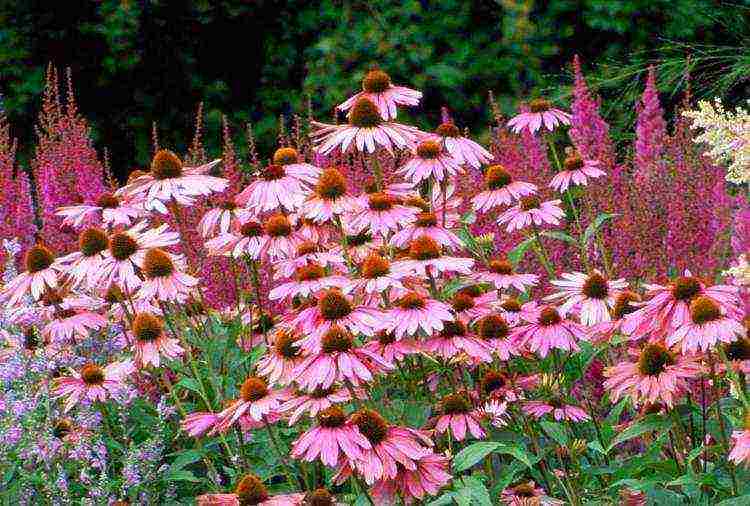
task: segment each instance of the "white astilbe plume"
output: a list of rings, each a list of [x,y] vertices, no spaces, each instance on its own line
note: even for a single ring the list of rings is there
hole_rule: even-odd
[[[704,131],[695,137],[695,142],[708,145],[709,149],[707,154],[717,163],[728,164],[728,168],[726,177],[727,181],[738,184],[750,183],[750,112],[740,107],[733,111],[727,111],[718,97],[713,103],[709,101],[699,101],[697,110],[683,112],[686,117],[692,119],[692,128]]]

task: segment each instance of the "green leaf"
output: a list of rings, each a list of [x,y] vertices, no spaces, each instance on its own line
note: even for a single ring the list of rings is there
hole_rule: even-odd
[[[583,240],[585,244],[589,244],[589,243],[595,234],[599,229],[606,221],[618,216],[618,214],[612,213],[602,213],[597,216],[587,227],[583,235]]]
[[[477,478],[472,476],[462,477],[462,487],[459,492],[466,491],[469,499],[468,505],[492,506],[492,501],[489,492],[484,483]],[[465,493],[461,493],[462,498]]]
[[[742,496],[726,499],[716,504],[716,506],[745,506],[750,504],[750,493]]]
[[[555,230],[550,230],[546,231],[542,231],[540,235],[556,239],[576,245],[579,244],[578,240],[566,233],[561,231]]]
[[[566,432],[564,426],[560,425],[562,424],[546,421],[542,421],[540,424],[546,433],[556,441],[559,445],[564,446],[568,444],[569,439]]]
[[[191,472],[186,470],[179,470],[177,471],[171,472],[164,476],[164,480],[168,482],[182,481],[199,482],[202,481]]]
[[[673,421],[656,416],[654,417],[647,417],[640,421],[632,425],[617,435],[610,444],[607,449],[608,453],[616,446],[641,435],[648,432],[663,432],[671,428],[673,424]]]
[[[499,446],[494,450],[495,452],[510,455],[525,464],[527,467],[532,468],[541,458],[529,453],[526,449],[516,445],[508,444],[498,443]]]
[[[455,472],[460,472],[469,468],[479,462],[502,445],[502,443],[494,442],[477,442],[468,446],[455,455],[453,459],[453,468]]]
[[[507,257],[510,262],[515,266],[522,260],[526,252],[533,243],[535,239],[534,237],[529,237],[520,243],[510,251],[508,252]]]
[[[191,378],[185,377],[175,384],[175,388],[179,387],[187,389],[199,394],[201,393],[201,391],[198,382]]]
[[[186,451],[178,453],[176,458],[173,462],[170,467],[170,472],[181,470],[185,467],[199,460],[203,457],[203,453],[197,450],[186,450]]]

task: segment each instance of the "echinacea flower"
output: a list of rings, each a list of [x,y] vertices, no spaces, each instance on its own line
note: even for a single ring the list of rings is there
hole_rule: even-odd
[[[451,305],[458,319],[467,324],[470,324],[482,317],[494,311],[497,306],[498,300],[496,291],[490,291],[486,292],[478,285],[470,285],[460,289],[456,292],[451,300]]]
[[[338,148],[341,153],[347,153],[353,146],[359,152],[374,153],[379,146],[391,153],[395,149],[403,149],[411,147],[416,143],[420,133],[416,128],[385,120],[381,116],[377,105],[371,100],[361,96],[353,104],[348,114],[348,124],[342,125],[332,125],[313,121],[311,124],[314,130],[311,136],[316,147],[317,152],[323,155],[327,155]]]
[[[496,207],[503,206],[510,206],[513,202],[535,194],[537,190],[537,186],[531,183],[520,181],[514,181],[512,176],[508,170],[502,165],[491,165],[485,169],[484,176],[485,183],[488,189],[479,193],[471,199],[473,210],[480,212],[487,212]]]
[[[238,228],[244,223],[251,219],[252,213],[247,209],[238,205],[235,198],[229,198],[223,200],[216,206],[208,210],[202,217],[197,227],[202,237],[208,239],[220,234],[226,234],[232,229]]]
[[[205,242],[205,246],[210,255],[229,255],[235,258],[248,258],[254,260],[260,259],[262,248],[264,244],[263,236],[264,228],[259,222],[252,220],[241,223],[236,231],[223,233]]]
[[[139,288],[143,282],[137,271],[142,269],[147,250],[154,248],[164,248],[179,243],[179,236],[178,232],[169,232],[167,223],[155,228],[148,228],[148,222],[142,221],[125,231],[114,233],[109,238],[109,247],[101,267],[102,271],[99,282],[106,286],[116,284],[127,291]]]
[[[565,192],[571,184],[587,186],[589,178],[598,178],[607,174],[599,168],[600,163],[595,160],[584,160],[577,154],[573,154],[564,159],[564,169],[556,174],[552,179],[549,185],[551,188],[555,189],[561,193]]]
[[[463,173],[460,163],[444,149],[440,143],[434,140],[427,139],[418,144],[414,150],[413,156],[396,172],[415,185],[431,178],[436,181],[441,182],[453,176]]]
[[[500,428],[505,427],[508,422],[508,415],[507,402],[496,399],[492,399],[488,401],[480,408],[483,416],[489,419],[490,423],[493,427]]]
[[[322,293],[318,299],[318,303],[299,312],[297,316],[292,320],[291,325],[297,328],[306,335],[299,344],[308,351],[317,351],[320,344],[320,338],[332,327],[340,327],[356,334],[363,334],[369,336],[374,335],[378,327],[381,314],[379,310],[365,306],[354,306],[348,297],[340,290],[333,288]]]
[[[743,465],[746,467],[750,467],[750,413],[746,413],[743,420],[743,425],[741,429],[733,431],[731,436],[732,442],[732,448],[727,458],[736,465]]]
[[[363,232],[358,234],[354,234],[346,233],[345,246],[339,245],[332,249],[333,252],[340,255],[348,254],[353,262],[361,262],[373,252],[380,251],[384,245],[383,238],[379,236],[373,236],[367,232]]]
[[[264,379],[254,376],[248,376],[240,388],[240,397],[218,414],[219,420],[211,431],[212,434],[225,432],[243,416],[247,416],[256,422],[267,422],[268,418],[279,414],[280,407],[289,397],[289,391],[285,389],[276,390],[270,389]]]
[[[511,232],[515,230],[520,230],[531,225],[540,226],[543,224],[559,225],[560,221],[565,215],[564,211],[559,207],[562,202],[558,199],[542,202],[536,195],[530,195],[532,196],[522,197],[519,202],[502,213],[497,219],[497,223],[500,225],[507,223],[506,231]]]
[[[353,212],[347,218],[347,227],[351,232],[358,233],[366,231],[372,234],[385,236],[390,232],[394,232],[404,225],[415,220],[417,212],[414,208],[400,204],[398,199],[385,193],[379,192],[368,195],[367,205],[361,209]]]
[[[372,489],[372,494],[377,506],[386,506],[398,503],[397,496],[402,498],[405,504],[412,504],[415,500],[420,501],[429,496],[434,496],[453,479],[449,471],[449,459],[441,454],[431,453],[417,461],[417,469],[409,470],[397,463],[398,472],[396,478],[391,480],[381,480],[375,483]]]
[[[378,355],[363,347],[356,347],[351,333],[337,326],[332,326],[321,339],[320,351],[304,357],[297,367],[289,374],[301,388],[312,391],[318,388],[328,388],[336,382],[347,382],[354,386],[358,386],[369,383],[374,379],[374,375],[394,369],[394,365]]]
[[[135,354],[136,362],[141,368],[150,365],[154,367],[159,367],[160,363],[160,355],[170,359],[180,356],[184,351],[180,345],[178,339],[167,337],[164,331],[164,324],[161,318],[153,314],[144,312],[135,315],[131,326],[131,330],[132,342],[135,348]]]
[[[489,369],[484,373],[478,386],[478,392],[483,398],[496,399],[509,402],[513,402],[517,401],[523,397],[523,391],[524,381],[516,381],[517,378],[507,375],[497,370]]]
[[[458,320],[445,323],[442,330],[437,334],[424,341],[421,346],[424,351],[434,356],[449,360],[463,353],[476,362],[492,362],[491,350],[486,343],[468,332],[465,324]]]
[[[122,226],[127,227],[135,220],[143,216],[145,211],[111,194],[103,194],[92,204],[84,204],[60,207],[55,211],[56,215],[63,217],[63,225],[70,226],[77,228],[87,222],[93,225],[101,225],[109,227]]]
[[[353,422],[349,421],[343,411],[338,406],[333,406],[320,412],[317,417],[318,424],[305,432],[292,444],[291,457],[300,460],[311,462],[319,458],[323,464],[332,467],[337,467],[340,462],[352,462],[361,458],[363,450],[369,450],[373,447]]]
[[[282,211],[291,212],[297,210],[310,192],[310,186],[314,184],[321,172],[317,167],[307,164],[280,165],[274,163],[261,170],[260,177],[252,182],[241,192],[237,195],[236,199],[239,204],[244,206],[257,214],[273,211]]]
[[[376,107],[384,120],[391,120],[397,118],[397,105],[408,106],[417,106],[422,96],[422,92],[403,86],[393,85],[389,75],[381,70],[375,69],[368,72],[362,80],[362,90],[337,106],[337,110],[346,111],[351,110],[361,98],[369,99]]]
[[[466,137],[461,135],[461,131],[451,121],[441,123],[430,137],[440,141],[445,147],[446,151],[460,163],[465,164],[477,169],[483,164],[487,163],[493,159],[492,154],[483,147],[474,141]]]
[[[569,125],[571,116],[567,113],[559,109],[552,107],[552,105],[547,99],[535,99],[530,101],[528,105],[530,111],[526,112],[521,112],[508,121],[507,125],[514,133],[518,134],[526,129],[531,134],[535,134],[543,125],[547,130],[552,131],[559,125]]]
[[[146,210],[167,214],[166,203],[173,202],[183,205],[192,205],[196,196],[207,196],[215,192],[223,192],[229,183],[226,179],[207,175],[205,174],[222,161],[218,159],[197,167],[186,167],[178,156],[171,151],[161,149],[154,155],[149,172],[135,178],[117,192],[117,196],[134,197],[142,197],[144,206]]]
[[[522,322],[534,321],[534,319],[538,313],[539,309],[535,301],[532,300],[521,304],[516,297],[507,297],[501,301],[499,309],[502,315],[510,326],[514,327],[518,325]]]
[[[209,412],[193,412],[195,413],[188,414],[180,423],[181,428],[191,437],[199,437],[206,433],[215,426],[220,419],[218,414]]]
[[[436,432],[440,434],[444,433],[450,429],[453,437],[456,441],[462,441],[466,438],[467,428],[469,433],[476,439],[485,439],[486,433],[480,424],[482,415],[481,411],[475,408],[469,396],[464,392],[446,395],[440,402],[439,407],[440,414],[437,419],[435,427]]]
[[[742,323],[736,319],[728,317],[717,302],[708,296],[698,296],[692,300],[689,307],[690,315],[690,321],[681,325],[671,334],[666,338],[666,344],[672,346],[679,343],[682,348],[682,352],[686,354],[698,351],[708,351],[719,343],[729,343],[744,335],[746,331]]]
[[[344,214],[357,210],[360,206],[356,198],[349,195],[347,189],[347,183],[342,171],[334,167],[328,167],[320,174],[313,192],[301,206],[300,214],[306,218],[318,224],[330,222]]]
[[[288,424],[290,427],[296,424],[303,414],[307,414],[309,417],[314,418],[321,412],[337,404],[342,404],[352,400],[351,390],[360,399],[366,398],[366,394],[360,389],[352,389],[336,386],[335,385],[325,389],[319,388],[309,392],[298,391],[279,408],[282,413],[289,413],[289,420]]]
[[[599,271],[593,271],[589,274],[577,272],[561,274],[562,278],[550,281],[551,284],[560,289],[560,291],[546,297],[545,300],[552,301],[563,301],[558,310],[564,315],[574,309],[577,313],[582,324],[588,326],[611,320],[610,309],[614,307],[617,294],[627,287],[627,282],[622,278],[614,280],[608,280]]]
[[[492,259],[487,263],[488,271],[481,271],[473,273],[471,276],[474,281],[480,283],[490,283],[498,290],[503,290],[512,287],[521,292],[525,292],[527,288],[534,286],[538,283],[539,277],[537,274],[515,273],[512,264],[505,259],[499,258]]]
[[[260,479],[255,474],[246,474],[239,481],[236,486],[234,493],[208,494],[204,494],[197,497],[196,501],[197,506],[246,506],[250,505],[261,506],[302,506],[305,497],[305,493],[296,493],[271,496],[267,489]]]
[[[345,260],[343,256],[335,252],[325,250],[314,241],[306,240],[298,244],[296,255],[292,258],[280,260],[274,263],[275,279],[280,279],[292,277],[298,269],[311,263],[317,264],[326,269],[338,272],[344,272],[346,269]]]
[[[609,321],[605,320],[588,328],[589,334],[593,342],[607,341],[617,332],[622,332],[621,328],[625,322],[628,315],[638,310],[642,299],[640,295],[630,290],[621,290],[615,297],[614,305],[611,311],[612,317]]]
[[[500,499],[505,506],[553,506],[562,505],[563,502],[547,496],[544,490],[536,485],[534,481],[528,481],[506,488],[502,491]]]
[[[330,288],[343,288],[348,285],[349,281],[347,277],[336,274],[327,274],[323,267],[315,263],[311,263],[307,265],[298,267],[296,270],[294,279],[276,286],[270,291],[268,296],[270,300],[277,300],[296,297],[307,297]]]
[[[405,290],[400,280],[408,275],[408,273],[393,269],[390,261],[378,253],[372,252],[362,263],[360,269],[361,277],[349,280],[346,286],[346,292],[357,292],[361,290],[368,295],[376,295],[381,294],[391,289],[395,290],[397,294]]]
[[[182,256],[169,253],[159,248],[154,248],[147,251],[143,261],[142,271],[145,278],[137,295],[138,298],[149,299],[156,299],[160,301],[180,303],[186,300],[189,294],[199,283],[198,279],[183,272],[184,266],[184,260]]]
[[[416,274],[422,276],[438,276],[443,273],[454,272],[467,275],[471,274],[471,269],[474,263],[473,259],[469,258],[448,256],[442,254],[441,248],[436,241],[427,236],[420,236],[412,240],[409,247],[409,258],[394,262],[394,268]]]
[[[577,351],[579,348],[576,342],[587,337],[585,330],[581,325],[570,320],[564,319],[555,307],[548,306],[541,309],[534,319],[529,318],[529,322],[514,329],[510,337],[518,347],[526,346],[532,353],[537,353],[543,358],[547,356],[551,349],[559,349],[565,351]]]
[[[512,354],[517,355],[519,354],[513,343],[509,338],[510,328],[507,321],[500,314],[487,314],[477,321],[475,327],[477,336],[493,352],[502,360],[508,360]]]
[[[31,295],[34,300],[39,300],[48,289],[55,289],[58,285],[58,272],[60,268],[52,252],[42,244],[36,244],[27,251],[24,258],[24,265],[26,270],[12,279],[0,289],[0,302],[15,307],[26,295]]]
[[[446,228],[442,225],[437,214],[432,212],[419,212],[411,223],[401,223],[402,229],[394,234],[389,243],[398,248],[403,248],[410,244],[416,238],[422,236],[429,237],[441,246],[451,249],[461,249],[463,244],[458,236]]]
[[[285,386],[291,382],[291,373],[294,369],[300,363],[302,355],[297,342],[301,337],[290,331],[286,330],[278,330],[273,335],[268,351],[258,360],[257,367],[257,373],[268,380],[269,384],[277,384],[281,386]]]
[[[390,310],[385,313],[385,321],[381,330],[392,332],[397,339],[413,336],[421,329],[427,336],[442,330],[444,326],[444,322],[448,322],[454,319],[449,306],[442,302],[421,295],[415,292],[409,292],[398,299]]]
[[[552,399],[548,401],[537,400],[527,401],[522,404],[522,408],[523,412],[538,419],[542,418],[545,414],[551,414],[555,420],[559,422],[564,420],[574,422],[581,422],[590,420],[590,416],[580,407],[564,403],[564,401],[559,399]]]
[[[736,371],[746,374],[750,374],[750,338],[748,338],[746,333],[746,337],[741,337],[736,340],[726,344],[722,348],[731,368]],[[724,364],[718,364],[718,370],[724,368]]]
[[[58,263],[64,271],[71,279],[73,288],[83,285],[87,288],[95,288],[98,280],[101,275],[101,269],[109,244],[107,235],[103,230],[97,227],[90,227],[80,233],[78,244],[79,250],[59,258]]]
[[[420,352],[420,348],[418,343],[412,339],[406,338],[396,339],[395,335],[391,332],[380,331],[374,339],[366,343],[363,347],[392,363],[400,362],[404,360],[406,356]]]
[[[291,223],[286,215],[280,213],[276,213],[268,217],[263,224],[263,234],[260,240],[260,252],[261,258],[267,258],[271,261],[293,257],[297,247],[301,240],[294,231]]]
[[[134,371],[132,363],[128,361],[111,363],[103,368],[93,363],[88,363],[81,368],[80,372],[74,371],[70,377],[62,377],[57,379],[53,394],[58,397],[67,396],[64,412],[68,411],[76,404],[84,399],[94,402],[104,402],[108,397],[124,388],[123,379]]]
[[[665,346],[658,342],[647,343],[636,355],[638,360],[634,362],[626,361],[605,369],[604,374],[608,379],[604,383],[604,388],[608,391],[613,402],[617,402],[621,397],[628,397],[637,405],[649,403],[662,402],[671,408],[676,398],[689,389],[688,380],[695,378],[703,372],[701,365],[691,355],[674,354]]]
[[[52,319],[42,328],[42,335],[54,343],[60,344],[69,342],[77,337],[84,338],[88,336],[90,332],[102,329],[106,327],[108,323],[107,319],[100,314],[91,311],[83,307],[59,307],[55,312]]]

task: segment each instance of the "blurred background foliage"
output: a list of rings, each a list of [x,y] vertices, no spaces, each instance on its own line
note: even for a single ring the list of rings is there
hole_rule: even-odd
[[[746,96],[749,71],[750,0],[738,3],[712,0],[410,0],[396,1],[374,0],[120,0],[0,1],[0,91],[24,160],[34,142],[34,119],[39,111],[46,64],[71,68],[80,111],[90,120],[97,147],[109,149],[113,169],[120,177],[135,166],[147,165],[151,150],[151,124],[157,122],[161,144],[182,151],[191,140],[197,103],[204,101],[206,144],[211,153],[221,151],[221,115],[226,113],[236,139],[243,137],[246,123],[251,123],[262,153],[267,154],[275,143],[280,115],[307,114],[308,102],[317,118],[331,119],[333,107],[359,88],[359,81],[367,69],[377,65],[390,73],[394,81],[421,89],[426,94],[421,108],[410,111],[424,129],[437,124],[441,105],[449,107],[458,123],[481,135],[488,122],[487,92],[492,91],[503,111],[510,114],[519,99],[546,93],[564,101],[570,82],[569,65],[574,53],[581,55],[589,79],[606,99],[606,111],[615,125],[628,125],[647,64],[657,64],[667,106],[678,102],[684,88],[685,68],[691,67],[693,95],[721,95],[731,101]]]

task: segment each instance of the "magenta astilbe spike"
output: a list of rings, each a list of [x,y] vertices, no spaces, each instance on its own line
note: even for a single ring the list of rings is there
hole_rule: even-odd
[[[637,179],[650,177],[661,158],[664,149],[667,134],[666,129],[666,122],[664,118],[664,112],[660,103],[656,83],[656,74],[652,65],[648,72],[644,92],[640,100],[636,105],[637,112],[635,150],[635,167]]]
[[[226,116],[222,116],[223,143],[222,166],[222,176],[231,182],[225,192],[225,197],[235,196],[245,184],[240,162],[237,156]]]

